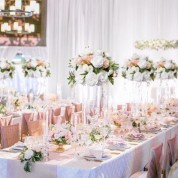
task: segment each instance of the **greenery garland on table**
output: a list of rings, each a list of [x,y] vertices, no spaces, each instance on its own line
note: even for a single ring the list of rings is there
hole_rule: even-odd
[[[135,41],[135,45],[134,43],[135,48],[142,50],[145,49],[150,49],[157,50],[162,49],[164,50],[174,48],[172,49],[178,48],[178,40],[171,40],[157,39],[154,39],[150,40],[145,40]]]

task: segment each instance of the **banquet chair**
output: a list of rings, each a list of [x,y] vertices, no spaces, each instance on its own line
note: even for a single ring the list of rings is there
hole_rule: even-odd
[[[28,129],[29,135],[30,136],[41,136],[43,133],[43,121],[41,120],[37,120],[35,121],[31,121],[27,122]]]
[[[75,112],[79,112],[82,111],[82,103],[74,103],[75,108]]]
[[[52,124],[56,124],[58,121],[56,120],[60,117],[57,116],[60,116],[61,111],[61,107],[59,107],[52,110],[52,115],[51,122]]]
[[[149,161],[148,167],[148,171],[143,171],[137,172],[130,176],[130,178],[161,178],[162,176],[161,172],[162,170],[162,160],[161,162],[162,155],[162,151],[163,143],[162,143],[158,145],[152,149],[150,163]]]
[[[19,124],[15,124],[15,125],[2,126],[1,131],[1,146],[2,148],[6,148],[11,146],[18,142],[20,140],[19,133]]]
[[[177,156],[176,149],[176,139],[177,135],[176,134],[173,138],[169,139],[168,138],[167,145],[167,150],[166,159],[165,172],[166,178],[168,177],[169,178],[177,178],[178,176],[178,161],[176,161]]]

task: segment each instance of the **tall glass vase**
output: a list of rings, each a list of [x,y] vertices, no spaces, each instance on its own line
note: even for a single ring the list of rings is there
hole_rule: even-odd
[[[84,117],[86,117],[88,123],[88,119],[91,119],[93,117],[103,118],[106,122],[109,122],[108,111],[108,94],[109,86],[106,84],[101,84],[103,85],[95,86],[85,86],[86,90],[84,102]]]

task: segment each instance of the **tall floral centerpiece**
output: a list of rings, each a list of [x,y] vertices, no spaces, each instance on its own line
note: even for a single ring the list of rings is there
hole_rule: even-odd
[[[2,58],[0,60],[0,78],[1,82],[0,87],[0,96],[4,96],[5,92],[6,94],[8,90],[6,87],[8,86],[5,85],[5,81],[7,78],[11,78],[11,80],[14,76],[15,70],[15,66],[13,62],[9,60]]]
[[[15,64],[14,66],[13,62],[10,61],[5,59],[0,59],[0,79],[13,78],[15,71]]]
[[[142,105],[144,105],[147,101],[148,103],[148,99],[149,87],[148,89],[149,82],[154,80],[155,78],[155,68],[152,60],[151,60],[147,57],[143,57],[136,54],[134,54],[131,59],[128,60],[122,68],[122,76],[126,79],[137,82],[136,83],[136,93],[134,92],[132,95],[137,95],[135,94],[137,93],[138,96],[136,96],[137,100],[138,101],[133,101],[139,103]],[[146,94],[142,92],[145,90],[145,83],[146,85]],[[141,105],[141,109],[143,110],[143,108]]]
[[[25,77],[32,77],[36,78],[43,77],[49,77],[51,73],[50,70],[50,65],[47,61],[40,59],[31,59],[26,61],[25,61],[23,65],[22,64],[22,69]]]
[[[163,103],[164,101],[162,100],[170,99],[168,98],[174,97],[175,91],[174,91],[176,87],[177,86],[173,86],[175,85],[175,81],[173,80],[177,79],[178,71],[178,67],[176,63],[172,60],[167,60],[163,58],[161,60],[156,63],[156,78],[158,79],[159,85],[159,90],[158,99],[157,97],[159,103]],[[165,93],[162,93],[163,92]]]
[[[50,64],[46,60],[40,59],[29,59],[24,62],[22,66],[22,72],[23,72],[25,77],[28,77],[30,81],[32,80],[31,84],[32,83],[36,83],[33,81],[36,80],[38,81],[38,86],[36,89],[36,86],[30,86],[30,90],[32,90],[34,95],[39,95],[43,93],[44,92],[45,84],[45,79],[51,75],[50,68]]]
[[[95,93],[94,94],[96,98],[97,96],[98,90],[100,90],[100,99],[94,98],[94,103],[98,103],[100,110],[103,106],[104,100],[104,86],[108,86],[109,83],[114,84],[114,77],[116,77],[119,66],[110,56],[109,54],[103,51],[99,50],[98,50],[94,52],[92,51],[88,48],[86,48],[84,52],[76,57],[75,59],[70,60],[69,64],[70,70],[68,79],[69,83],[69,85],[74,86],[75,84],[79,84],[87,86],[87,99],[88,101],[89,93]],[[93,104],[94,107],[96,107],[96,104]],[[91,92],[91,88],[92,88],[92,92]]]

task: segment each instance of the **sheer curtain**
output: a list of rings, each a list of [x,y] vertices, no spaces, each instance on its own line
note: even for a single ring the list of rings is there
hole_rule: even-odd
[[[178,39],[178,0],[98,0],[48,0],[47,9],[48,7],[47,20],[47,47],[25,47],[20,48],[23,53],[33,56],[40,56],[51,61],[52,76],[49,80],[49,92],[57,92],[57,86],[62,88],[62,94],[64,98],[69,97],[71,91],[67,81],[68,73],[68,65],[69,59],[73,57],[77,54],[82,51],[84,47],[89,46],[93,49],[101,49],[110,53],[113,58],[122,65],[127,58],[131,57],[133,53],[145,54],[148,55],[155,60],[157,60],[161,57],[172,58],[178,62],[178,50],[156,51],[145,50],[143,51],[136,50],[133,45],[135,40],[159,38],[168,39]],[[116,101],[116,102],[121,101],[130,97],[126,94],[122,79],[117,78],[113,87],[113,95]],[[0,47],[0,57],[13,57],[19,49],[18,47]]]
[[[48,58],[51,62],[52,66],[53,74],[50,84],[52,90],[55,91],[57,84],[62,87],[63,97],[68,97],[70,93],[70,89],[67,83],[68,69],[68,65],[69,59],[73,57],[77,54],[82,51],[84,47],[89,46],[93,49],[101,49],[106,51],[118,62],[122,65],[126,59],[130,57],[134,53],[145,54],[150,56],[155,60],[159,60],[160,57],[172,58],[178,62],[178,50],[158,51],[152,51],[148,50],[140,51],[135,49],[133,44],[135,40],[158,39],[156,38],[171,39],[178,39],[178,0],[108,0],[48,0],[48,40],[47,44],[48,54]],[[112,92],[116,101],[123,101],[125,98],[129,100],[128,95],[126,94],[122,79],[117,78]]]

